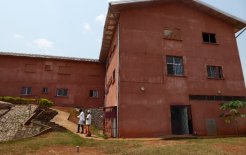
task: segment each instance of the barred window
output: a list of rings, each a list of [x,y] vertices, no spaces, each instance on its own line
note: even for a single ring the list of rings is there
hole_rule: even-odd
[[[220,66],[207,66],[208,79],[209,78],[213,78],[222,79],[223,77],[222,67]]]
[[[182,57],[172,56],[167,56],[167,71],[168,75],[171,75],[180,76],[184,75],[183,58]]]
[[[98,98],[99,97],[99,93],[98,90],[90,90],[89,97],[94,98]]]
[[[47,94],[48,93],[48,89],[49,88],[45,87],[43,88],[42,89],[42,93]]]
[[[203,38],[203,42],[208,43],[213,43],[213,44],[217,43],[216,38],[216,34],[211,33],[207,33],[203,32],[202,34]]]
[[[57,96],[68,96],[68,89],[60,88],[58,88],[57,91]]]
[[[32,87],[22,87],[21,90],[21,95],[31,95],[32,93]]]

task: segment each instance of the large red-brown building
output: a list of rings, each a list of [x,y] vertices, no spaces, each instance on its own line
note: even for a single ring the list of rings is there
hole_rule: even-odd
[[[104,85],[105,69],[104,65],[97,60],[87,59],[73,58],[36,55],[12,53],[6,53],[0,52],[0,86],[1,84],[0,92],[0,96],[11,96],[29,98],[46,98],[52,100],[57,105],[90,108],[96,108],[103,107],[104,97]]]
[[[198,1],[189,0],[139,0],[137,1],[122,1],[110,3],[104,30],[103,40],[99,60],[91,60],[42,56],[20,55],[5,53],[1,54],[0,59],[1,84],[0,95],[10,95],[14,96],[27,95],[31,86],[33,96],[50,98],[57,104],[69,106],[96,107],[104,106],[105,111],[105,133],[114,137],[157,137],[175,134],[220,135],[235,134],[234,126],[226,124],[219,116],[222,112],[219,108],[220,103],[232,100],[245,100],[246,92],[239,55],[235,37],[235,33],[246,27],[246,22]],[[246,121],[242,119],[239,123],[239,131],[242,135],[246,133]],[[48,89],[48,93],[44,93],[46,88]]]

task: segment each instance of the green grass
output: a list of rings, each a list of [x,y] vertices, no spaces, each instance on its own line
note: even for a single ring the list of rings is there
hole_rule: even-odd
[[[53,132],[37,137],[20,140],[5,142],[0,143],[0,155],[6,155],[10,154],[19,155],[31,153],[35,153],[38,149],[52,148],[52,146],[57,147],[64,147],[68,146],[71,147],[80,146],[81,149],[86,148],[92,148],[98,151],[99,150],[106,154],[139,155],[182,155],[244,155],[246,151],[246,137],[227,138],[205,139],[193,139],[189,140],[185,139],[181,140],[170,140],[172,141],[164,140],[153,141],[121,140],[96,140],[84,139],[68,131],[62,132]]]
[[[46,147],[62,145],[74,146],[79,145],[85,144],[84,143],[80,137],[70,132],[66,131],[67,132],[55,132],[49,133],[45,135],[38,137],[29,138],[21,140],[16,140],[5,142],[0,143],[0,154],[7,154],[11,153],[16,154],[20,154],[20,155],[32,152],[39,149]]]

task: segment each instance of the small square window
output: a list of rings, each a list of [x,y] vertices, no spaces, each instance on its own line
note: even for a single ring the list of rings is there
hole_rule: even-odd
[[[22,87],[21,90],[21,95],[31,95],[32,93],[32,88],[30,87]]]
[[[60,88],[58,88],[57,91],[57,96],[68,96],[68,89]]]
[[[207,68],[208,78],[223,79],[223,74],[222,67],[220,66],[207,66]]]
[[[99,97],[99,93],[98,90],[90,90],[90,92],[89,97],[94,98],[98,98]]]
[[[167,71],[168,75],[183,76],[184,74],[183,59],[182,57],[172,56],[167,56],[167,60],[166,58],[167,64]]]
[[[216,34],[211,33],[207,33],[203,32],[202,34],[203,38],[203,42],[208,43],[212,43],[213,44],[217,43],[216,38]]]
[[[48,93],[48,89],[49,88],[45,87],[43,88],[42,89],[42,93],[47,94]]]

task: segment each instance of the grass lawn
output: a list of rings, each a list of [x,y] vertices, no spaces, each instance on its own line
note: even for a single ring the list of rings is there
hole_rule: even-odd
[[[143,140],[139,141],[135,140],[108,140],[98,141],[86,139],[83,139],[76,135],[68,131],[61,132],[52,132],[38,137],[30,138],[23,140],[12,141],[0,143],[0,155],[12,155],[35,154],[66,154],[72,155],[75,154],[97,154],[101,155],[106,154],[139,155],[206,155],[245,155],[246,151],[246,137],[230,138],[204,139],[178,140],[163,140],[149,141]],[[80,153],[76,153],[76,146],[80,146]]]

